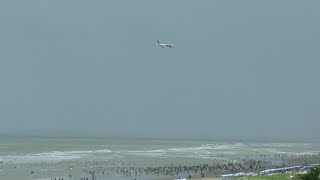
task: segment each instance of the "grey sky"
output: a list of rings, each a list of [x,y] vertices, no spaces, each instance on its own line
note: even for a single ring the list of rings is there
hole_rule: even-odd
[[[197,138],[214,137],[319,137],[320,113],[320,61],[320,1],[216,1],[212,0],[194,1],[179,0],[181,1],[81,1],[77,0],[61,1],[38,0],[30,1],[4,1],[0,2],[0,127],[0,133],[37,133],[50,134],[57,132],[86,135],[162,137],[193,137]],[[158,40],[176,43],[176,49],[161,49],[156,46]]]

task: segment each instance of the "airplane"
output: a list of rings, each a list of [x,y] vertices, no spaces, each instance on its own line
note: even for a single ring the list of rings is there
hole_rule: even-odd
[[[166,47],[170,48],[174,48],[174,45],[172,44],[160,43],[159,39],[158,41],[157,39],[158,46],[162,48]]]

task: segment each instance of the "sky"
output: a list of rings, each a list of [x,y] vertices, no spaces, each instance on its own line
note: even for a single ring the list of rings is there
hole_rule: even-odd
[[[133,1],[115,0],[105,1],[61,0],[53,1],[45,0],[21,1],[1,0],[0,8],[0,134],[15,134],[95,136],[212,138],[219,137],[270,138],[320,138],[319,130],[320,124],[320,49],[320,1],[301,1],[297,0],[271,1],[195,0],[157,1],[143,0]],[[156,40],[175,44],[175,48],[158,48]]]

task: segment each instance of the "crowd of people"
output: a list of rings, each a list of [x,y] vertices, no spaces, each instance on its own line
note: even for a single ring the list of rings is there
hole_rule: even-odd
[[[234,161],[226,163],[211,163],[195,165],[174,165],[154,167],[137,167],[125,165],[126,166],[108,167],[110,168],[104,167],[96,167],[95,174],[96,176],[115,175],[128,176],[135,177],[147,175],[156,176],[197,176],[204,177],[208,175],[212,176],[214,175],[219,176],[220,174],[228,172],[233,173],[243,171],[259,171],[263,169],[278,167],[278,166],[274,164],[270,161],[265,160],[243,159],[240,161]],[[93,170],[87,170],[83,170],[89,174]]]
[[[288,154],[273,154],[254,156],[247,155],[249,156],[234,157],[234,160],[213,160],[208,163],[195,164],[189,163],[185,164],[155,165],[137,164],[126,161],[116,163],[105,160],[95,160],[89,161],[73,160],[65,162],[51,164],[48,168],[49,163],[44,162],[31,164],[29,167],[32,175],[38,175],[36,169],[40,170],[43,169],[55,169],[61,172],[70,173],[63,178],[50,178],[53,180],[65,180],[71,178],[71,173],[75,176],[72,179],[88,180],[94,177],[121,176],[129,177],[133,179],[140,179],[141,176],[158,176],[177,177],[181,176],[186,177],[218,177],[224,174],[233,174],[241,172],[253,172],[258,173],[264,170],[270,169],[274,169],[299,165],[305,165],[319,162],[320,158],[320,154],[312,154],[300,154],[293,157]],[[15,169],[17,169],[17,165],[11,162],[9,163],[0,163],[0,170],[4,165],[11,166]],[[75,171],[71,170],[73,169],[78,169]]]
[[[210,163],[195,165],[175,165],[173,164],[165,166],[159,166],[155,167],[153,166],[141,167],[133,166],[130,164],[122,164],[121,166],[105,167],[101,166],[96,168],[95,172],[96,176],[115,175],[136,177],[148,175],[153,176],[196,176],[200,177],[211,176],[218,176],[225,173],[250,172],[254,172],[258,173],[263,170],[267,169],[278,168],[282,168],[287,166],[302,165],[306,165],[308,162],[312,164],[312,160],[307,162],[306,156],[309,156],[311,159],[316,156],[319,156],[319,154],[307,154],[297,156],[292,160],[288,154],[282,154],[278,155],[276,161],[266,160],[270,158],[262,159],[257,159],[247,158],[239,159],[223,163],[219,162],[215,163],[214,162]],[[298,158],[303,155],[303,160]],[[89,173],[91,171],[83,170]]]

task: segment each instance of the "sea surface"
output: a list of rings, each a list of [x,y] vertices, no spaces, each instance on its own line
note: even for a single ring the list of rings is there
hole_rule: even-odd
[[[247,158],[254,159],[266,159],[280,164],[286,158],[292,158],[320,154],[320,143],[314,142],[299,142],[289,141],[285,142],[248,140],[206,140],[146,139],[104,138],[87,138],[65,137],[16,137],[2,136],[0,139],[0,165],[11,164],[19,167],[25,164],[52,164],[67,162],[77,162],[82,165],[88,162],[104,162],[103,166],[111,167],[116,166],[149,167],[162,167],[174,165],[195,165],[209,163],[225,163],[237,161]],[[77,166],[77,163],[73,163],[73,166]],[[46,169],[50,171],[50,165]],[[4,167],[0,171],[5,171]],[[99,178],[103,180],[108,178]]]

